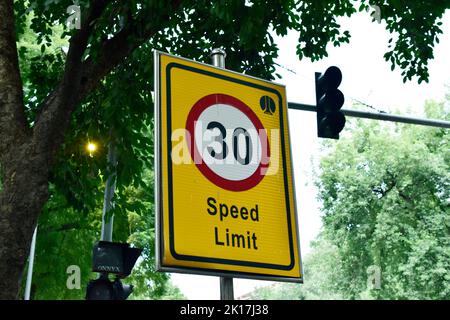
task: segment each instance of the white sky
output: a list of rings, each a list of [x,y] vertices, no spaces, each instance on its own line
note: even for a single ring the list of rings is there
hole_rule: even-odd
[[[387,49],[389,35],[383,23],[372,22],[368,13],[361,13],[341,20],[343,30],[349,30],[352,36],[350,43],[337,48],[329,47],[329,57],[313,64],[308,58],[300,62],[295,53],[298,36],[293,31],[283,38],[276,38],[280,49],[277,63],[293,71],[293,73],[278,67],[278,72],[283,77],[275,82],[286,84],[288,101],[315,105],[314,72],[324,72],[328,66],[337,65],[343,73],[343,80],[340,88],[346,98],[344,108],[352,109],[350,97],[364,102],[380,110],[423,117],[423,106],[425,101],[431,99],[439,101],[443,100],[447,91],[446,85],[450,85],[450,13],[447,9],[442,28],[444,34],[440,36],[440,42],[435,48],[434,53],[435,59],[429,63],[430,83],[418,85],[416,80],[403,84],[400,70],[396,68],[392,73],[389,63],[385,62],[383,56]],[[317,163],[320,143],[316,131],[316,115],[312,112],[289,110],[291,146],[293,155],[301,250],[302,257],[310,250],[309,243],[319,233],[321,226],[319,205],[316,199],[317,192],[312,182],[312,159]],[[201,299],[208,300],[220,298],[219,277],[176,274],[172,274],[172,281],[190,299]],[[234,279],[235,298],[253,290],[256,286],[269,285],[268,281]]]

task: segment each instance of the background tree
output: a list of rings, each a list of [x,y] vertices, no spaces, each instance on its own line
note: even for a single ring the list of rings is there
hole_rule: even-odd
[[[2,184],[0,195],[0,273],[8,276],[0,279],[0,298],[8,299],[17,298],[21,277],[28,254],[33,231],[43,207],[51,195],[50,185],[67,199],[68,206],[80,211],[93,210],[99,194],[97,186],[109,172],[103,157],[87,162],[80,148],[86,138],[95,138],[103,142],[103,156],[108,142],[112,141],[119,149],[118,187],[115,214],[119,214],[126,201],[124,193],[129,185],[148,187],[142,179],[142,168],[152,160],[151,126],[153,105],[151,94],[153,86],[151,49],[158,49],[207,62],[210,49],[221,46],[228,51],[227,66],[234,70],[269,79],[274,77],[273,60],[278,52],[270,32],[283,36],[291,29],[301,31],[297,51],[300,58],[309,57],[315,60],[325,56],[328,42],[337,45],[349,41],[349,33],[341,31],[336,19],[368,8],[369,4],[379,6],[388,31],[398,35],[395,45],[384,57],[405,71],[405,80],[417,74],[419,81],[428,79],[426,64],[432,57],[432,50],[441,32],[439,20],[448,6],[447,2],[431,3],[420,1],[361,1],[358,8],[349,0],[334,2],[325,1],[263,0],[246,1],[242,0],[212,1],[201,0],[141,1],[80,0],[81,16],[80,29],[69,29],[66,24],[68,7],[74,3],[68,0],[41,1],[37,0],[20,1],[6,0],[0,2],[0,145],[0,171]],[[30,34],[26,31],[31,29],[33,41],[40,48],[38,53],[20,45],[23,37]],[[62,41],[67,45],[67,55],[57,48]]]
[[[260,300],[258,299],[269,300],[335,300],[343,298],[337,287],[339,282],[337,280],[340,276],[341,272],[338,248],[326,239],[319,235],[317,239],[311,243],[311,251],[303,257],[304,284],[278,283],[271,286],[261,287],[254,290],[250,295],[251,299]]]
[[[273,288],[256,290],[254,298],[288,299],[450,299],[450,135],[448,130],[408,125],[396,125],[364,120],[358,120],[346,125],[352,129],[336,143],[325,141],[325,153],[320,162],[320,169],[316,178],[323,215],[323,229],[304,261],[305,285],[280,285]],[[450,95],[445,103],[428,103],[425,108],[427,117],[450,120]],[[377,276],[381,282],[377,288]]]
[[[450,203],[450,154],[448,130],[407,125],[392,126],[374,122],[364,125],[362,121],[357,121],[351,137],[343,138],[330,154],[321,160],[320,172],[318,183],[320,199],[323,205],[325,234],[339,249],[342,271],[339,288],[345,298],[360,298],[362,293],[366,291],[369,268],[375,266],[381,270],[381,289],[368,292],[375,298],[388,299],[450,299]],[[428,103],[425,108],[427,116],[450,120],[449,104]]]
[[[50,189],[52,195],[47,202],[39,219],[31,296],[32,300],[51,299],[84,299],[88,281],[96,278],[97,274],[91,272],[92,264],[92,246],[100,237],[102,210],[102,202],[98,201],[93,211],[77,211],[70,206],[64,196],[55,191],[52,185]],[[127,242],[144,250],[130,277],[126,279],[125,283],[131,283],[134,287],[132,299],[180,299],[185,297],[171,284],[167,273],[157,273],[155,269],[154,252],[155,245],[153,216],[147,213],[153,211],[151,188],[140,188],[128,187],[124,193],[128,204],[122,213],[115,217],[114,236],[116,241]],[[74,287],[74,279],[68,271],[68,266],[74,266],[80,269],[80,287]],[[145,170],[144,179],[148,183],[153,180],[153,171]],[[135,209],[136,204],[144,204],[144,210]],[[22,291],[25,285],[25,281],[22,284]]]

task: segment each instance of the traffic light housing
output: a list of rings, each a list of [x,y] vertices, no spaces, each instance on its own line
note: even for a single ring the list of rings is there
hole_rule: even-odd
[[[101,273],[99,278],[89,282],[87,287],[86,296],[86,300],[126,300],[133,290],[133,286],[124,284],[119,280],[128,277],[143,249],[134,248],[130,248],[128,243],[116,243],[105,241],[99,241],[93,246],[92,271]],[[109,274],[114,274],[116,278],[114,281],[109,280]]]
[[[114,289],[112,283],[108,278],[108,274],[102,274],[98,279],[92,280],[88,282],[86,293],[86,300],[114,300]]]
[[[118,277],[114,281],[110,281],[107,274],[102,274],[98,279],[92,280],[88,283],[86,294],[86,300],[126,300],[133,290],[133,286],[131,285],[122,284],[122,283]]]
[[[324,138],[339,139],[339,133],[341,132],[345,125],[346,120],[344,114],[340,110],[344,103],[345,98],[342,92],[338,88],[342,80],[342,74],[339,68],[332,66],[326,70],[324,74],[318,73],[315,74],[317,124],[318,137]]]
[[[93,248],[93,265],[92,270],[95,272],[103,272],[116,274],[120,278],[124,278],[130,275],[136,261],[143,249],[134,248],[130,248],[128,243],[117,243],[105,241],[98,241]]]

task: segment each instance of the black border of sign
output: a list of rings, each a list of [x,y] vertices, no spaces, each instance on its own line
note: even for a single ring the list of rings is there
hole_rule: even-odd
[[[175,259],[200,262],[224,264],[242,266],[281,270],[287,271],[292,270],[295,265],[294,243],[292,237],[292,229],[289,187],[287,173],[286,157],[282,156],[284,181],[285,187],[285,197],[287,216],[289,244],[290,250],[290,259],[291,261],[289,265],[283,265],[236,260],[216,258],[201,257],[195,256],[178,254],[175,249],[173,206],[172,169],[171,153],[172,147],[171,134],[172,130],[171,121],[171,87],[170,70],[177,67],[189,71],[248,86],[273,93],[278,96],[279,100],[280,126],[280,132],[284,133],[283,110],[283,100],[279,92],[272,88],[212,72],[174,62],[166,64],[166,89],[167,117],[167,158],[169,163],[167,167],[168,175],[169,236],[169,246],[171,254]],[[285,155],[286,150],[284,134],[279,134],[281,138],[282,155]],[[162,139],[162,125],[159,130],[161,139]],[[159,59],[159,70],[161,71],[161,59]],[[160,151],[160,163],[162,163],[162,154]],[[161,243],[163,246],[163,234],[160,235],[162,239]],[[161,124],[162,118],[161,115],[159,120]],[[163,108],[160,102],[159,107]],[[161,81],[161,72],[159,76]]]

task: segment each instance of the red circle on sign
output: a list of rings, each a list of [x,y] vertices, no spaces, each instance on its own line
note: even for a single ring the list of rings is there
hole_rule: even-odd
[[[266,132],[261,122],[253,111],[243,102],[238,99],[228,95],[216,93],[206,96],[197,101],[192,108],[187,118],[186,125],[186,129],[190,136],[186,139],[191,156],[195,164],[195,159],[202,159],[196,165],[206,178],[216,185],[224,189],[232,191],[243,191],[248,190],[256,186],[263,178],[269,166],[270,151],[268,139]],[[242,180],[230,180],[223,177],[214,172],[203,160],[195,142],[195,124],[202,113],[207,108],[217,104],[223,104],[234,107],[246,115],[258,131],[258,136],[260,140],[262,149],[261,159],[258,167],[252,175]]]

